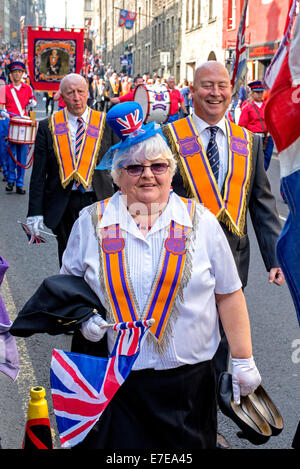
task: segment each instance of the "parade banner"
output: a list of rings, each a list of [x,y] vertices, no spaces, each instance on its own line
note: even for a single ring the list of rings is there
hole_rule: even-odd
[[[300,38],[300,16],[294,14],[298,2],[291,2],[287,22],[289,26],[287,31],[292,31],[295,22],[293,34],[287,42],[285,34],[282,43],[284,47],[279,48],[283,55],[283,60],[275,58],[267,71],[268,77],[268,84],[271,88],[265,109],[265,121],[277,147],[280,166],[281,188],[290,210],[288,216],[278,240],[276,252],[280,266],[285,276],[294,304],[299,324],[300,326],[300,251],[299,247],[300,225],[300,128],[298,124],[300,120],[300,62],[299,58]]]
[[[80,73],[83,63],[84,35],[84,29],[64,29],[35,27],[27,26],[27,54],[28,72],[33,89],[39,91],[57,91],[61,80],[64,76],[70,73]]]

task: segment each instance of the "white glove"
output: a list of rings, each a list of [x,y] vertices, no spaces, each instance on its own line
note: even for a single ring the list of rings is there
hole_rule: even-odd
[[[34,108],[35,107],[37,106],[37,101],[33,99],[30,99],[29,101],[29,105]]]
[[[4,110],[0,110],[0,113],[1,117],[8,118],[11,116]]]
[[[233,398],[235,404],[240,404],[240,395],[245,396],[254,392],[256,388],[260,385],[261,381],[261,377],[259,372],[256,366],[252,355],[249,359],[242,359],[232,358],[232,378]]]
[[[106,328],[102,328],[100,327],[108,324],[99,314],[95,314],[90,318],[86,321],[83,322],[81,326],[81,332],[86,339],[93,342],[97,342],[101,340],[105,334],[107,329]]]
[[[27,225],[29,226],[31,233],[37,236],[39,235],[39,230],[43,230],[44,228],[44,220],[43,216],[30,216],[32,217],[27,217],[26,222]]]

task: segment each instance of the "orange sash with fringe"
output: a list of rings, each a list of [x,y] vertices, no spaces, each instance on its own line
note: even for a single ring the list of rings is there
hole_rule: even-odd
[[[134,295],[126,265],[125,242],[118,224],[109,226],[101,229],[102,246],[102,260],[106,287],[115,322],[128,322],[143,319],[156,319],[151,329],[151,333],[159,344],[162,340],[182,276],[186,254],[186,241],[190,228],[183,226],[171,221],[168,236],[164,243],[157,273],[150,293],[144,311],[140,312]],[[192,220],[195,208],[195,202],[190,199],[183,199]],[[98,221],[100,222],[109,199],[98,202]]]
[[[75,180],[82,184],[84,189],[88,189],[91,185],[94,169],[97,163],[97,159],[105,124],[105,113],[89,109],[87,123],[81,145],[79,154],[77,160],[74,154],[66,108],[56,112],[50,117],[50,129],[53,139],[54,150],[58,164],[61,183],[64,188],[69,184],[71,180]]]
[[[171,141],[172,150],[178,155],[180,172],[186,186],[193,197],[215,214],[219,221],[224,222],[230,230],[242,238],[244,234],[246,207],[246,198],[249,188],[251,172],[251,152],[252,142],[250,133],[245,129],[227,120],[226,124],[229,154],[228,163],[228,172],[224,184],[224,193],[223,198],[211,169],[209,161],[191,116],[171,123],[166,126],[166,131]]]

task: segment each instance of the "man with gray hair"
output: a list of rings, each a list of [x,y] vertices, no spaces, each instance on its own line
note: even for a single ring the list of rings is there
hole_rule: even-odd
[[[96,111],[87,106],[88,94],[88,85],[84,77],[78,74],[69,74],[64,77],[60,84],[60,91],[66,107],[56,112],[48,118],[40,121],[35,144],[34,161],[30,182],[29,201],[27,221],[32,233],[38,235],[44,224],[51,229],[57,238],[59,259],[60,266],[63,254],[74,222],[78,217],[80,211],[86,206],[110,196],[115,192],[111,177],[108,173],[100,171],[94,171],[102,156],[112,144],[116,143],[116,139],[109,128],[105,126],[105,113]]]

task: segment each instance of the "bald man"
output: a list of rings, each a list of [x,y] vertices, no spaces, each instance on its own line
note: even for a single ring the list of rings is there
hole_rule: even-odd
[[[115,192],[111,177],[108,173],[94,170],[103,155],[112,144],[116,143],[116,138],[105,124],[105,113],[99,112],[89,108],[87,104],[88,96],[88,85],[84,77],[78,74],[69,74],[63,78],[60,84],[60,92],[66,105],[64,109],[58,111],[48,118],[39,122],[34,154],[34,161],[30,183],[27,223],[34,234],[38,235],[45,225],[53,231],[57,238],[59,262],[61,266],[64,251],[74,222],[78,217],[80,211],[86,206],[110,196]]]
[[[276,257],[276,241],[282,229],[275,203],[264,167],[264,159],[261,141],[259,137],[229,121],[225,116],[231,99],[231,88],[229,74],[223,64],[213,61],[202,64],[196,71],[191,89],[194,107],[194,115],[166,125],[165,132],[177,153],[180,170],[173,179],[172,184],[173,190],[183,196],[191,195],[210,209],[217,217],[225,233],[233,254],[243,287],[247,284],[250,253],[249,239],[247,233],[247,211],[249,210],[252,222],[266,269],[269,273],[268,282],[280,285],[285,281]],[[224,335],[216,356],[218,377],[221,372],[227,370],[228,358],[228,345]]]

